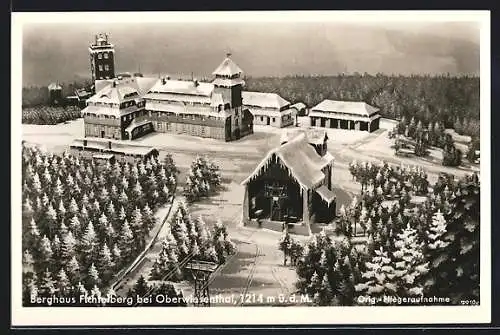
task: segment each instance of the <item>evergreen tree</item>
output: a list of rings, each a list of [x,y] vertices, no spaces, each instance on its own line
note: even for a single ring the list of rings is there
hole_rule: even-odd
[[[59,295],[65,297],[63,296],[67,296],[71,288],[71,285],[69,280],[64,269],[61,269],[58,274],[57,277],[58,278],[56,286]]]
[[[47,268],[43,273],[40,284],[39,288],[39,292],[40,296],[45,297],[52,297],[55,293],[56,289],[55,288],[54,281],[52,278],[52,274]]]
[[[395,277],[393,282],[395,282],[397,286],[397,294],[400,296],[421,296],[423,293],[423,287],[422,278],[428,271],[428,265],[425,260],[422,250],[422,244],[418,242],[417,231],[408,224],[407,228],[397,235],[396,241],[394,243],[396,249],[393,253],[393,257],[395,266]]]
[[[355,290],[361,295],[366,295],[376,299],[376,304],[384,304],[383,296],[394,296],[398,290],[398,287],[392,282],[396,276],[394,267],[392,266],[392,262],[387,252],[386,253],[381,246],[379,250],[375,250],[374,255],[365,265],[366,269],[362,274],[363,281],[355,285]]]
[[[134,294],[141,297],[145,296],[148,292],[149,291],[149,287],[144,277],[144,276],[141,275],[135,284],[133,290]]]
[[[99,285],[100,283],[100,279],[99,275],[100,275],[97,269],[94,264],[93,262],[88,269],[87,280],[86,282],[88,287],[92,287],[95,285]]]

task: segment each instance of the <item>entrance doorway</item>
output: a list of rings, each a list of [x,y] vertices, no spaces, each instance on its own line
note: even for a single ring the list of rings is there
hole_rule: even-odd
[[[270,125],[270,117],[267,117],[267,123],[265,124]]]
[[[105,136],[105,131],[101,131],[101,138],[104,138]]]
[[[272,197],[271,200],[271,220],[274,221],[281,221],[282,217],[281,212],[281,202],[279,197]]]

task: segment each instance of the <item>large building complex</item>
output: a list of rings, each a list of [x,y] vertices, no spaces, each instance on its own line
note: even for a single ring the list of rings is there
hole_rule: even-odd
[[[294,124],[294,121],[297,111],[291,108],[289,102],[275,93],[268,93],[244,91],[242,95],[243,97],[243,105],[253,114],[253,125],[268,125],[280,128],[289,126]]]
[[[251,113],[242,106],[242,89],[245,81],[241,78],[242,70],[233,62],[229,53],[213,73],[215,77],[211,83],[200,82],[195,79],[190,81],[172,80],[168,78],[163,78],[156,83],[144,97],[146,105],[147,116],[141,119],[151,121],[155,130],[159,132],[167,132],[219,139],[227,141],[238,139],[253,132],[252,119]]]
[[[373,132],[379,128],[379,120],[381,117],[379,113],[379,109],[364,102],[338,101],[330,100],[325,100],[320,103],[311,109],[309,115],[311,126],[329,128],[359,130]]]
[[[243,223],[247,225],[257,222],[269,228],[280,230],[283,224],[288,224],[291,232],[302,234],[310,234],[312,223],[328,223],[333,220],[336,210],[336,198],[333,192],[332,177],[334,159],[327,150],[327,142],[328,138],[325,131],[311,130],[287,134],[282,139],[280,146],[270,151],[254,170],[242,183],[245,188],[243,207]]]

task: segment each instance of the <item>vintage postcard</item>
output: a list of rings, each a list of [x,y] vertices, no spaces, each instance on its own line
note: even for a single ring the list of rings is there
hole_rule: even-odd
[[[12,18],[12,302],[12,325],[134,325],[353,324],[485,323],[491,321],[490,174],[490,19],[488,11],[405,11],[301,12],[267,12],[13,13]]]

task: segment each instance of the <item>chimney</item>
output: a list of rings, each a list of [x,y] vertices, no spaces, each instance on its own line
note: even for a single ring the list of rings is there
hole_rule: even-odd
[[[166,78],[163,77],[161,80],[163,86],[164,85],[166,84]]]
[[[195,77],[193,81],[196,88],[198,85],[199,87],[199,83],[197,79]]]
[[[227,54],[226,52],[226,57],[229,58],[230,58],[232,54],[228,52]]]
[[[113,83],[113,87],[116,87],[117,85],[117,81],[114,80]]]

